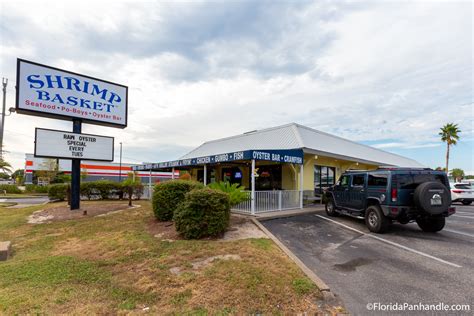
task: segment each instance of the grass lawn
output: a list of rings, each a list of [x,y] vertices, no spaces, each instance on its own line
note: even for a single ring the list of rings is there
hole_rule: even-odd
[[[274,314],[314,313],[322,310],[317,305],[321,296],[314,284],[268,239],[249,239],[229,241],[210,240],[190,241],[182,240],[168,241],[155,237],[149,228],[154,224],[149,202],[141,201],[142,207],[100,217],[94,217],[37,225],[27,224],[27,217],[36,210],[61,205],[57,203],[18,209],[7,209],[0,206],[0,241],[11,240],[13,245],[13,255],[8,261],[0,262],[0,314],[105,314],[130,313],[219,315],[259,313]],[[237,255],[241,260],[216,260],[197,269],[193,268],[192,263],[217,255]],[[336,309],[324,306],[326,312],[335,313]],[[170,268],[179,268],[180,274],[170,272]],[[100,202],[84,202],[95,203],[100,207]]]

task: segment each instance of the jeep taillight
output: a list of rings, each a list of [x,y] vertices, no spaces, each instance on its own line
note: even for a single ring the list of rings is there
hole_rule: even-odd
[[[396,188],[392,188],[391,193],[391,200],[392,202],[396,202],[397,201],[397,197],[398,193]]]
[[[464,191],[460,190],[452,190],[453,193],[461,193]]]

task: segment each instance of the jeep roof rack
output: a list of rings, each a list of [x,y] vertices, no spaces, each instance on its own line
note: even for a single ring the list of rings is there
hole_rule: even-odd
[[[430,168],[418,168],[406,167],[388,166],[382,166],[380,167],[379,167],[375,170],[434,170]]]

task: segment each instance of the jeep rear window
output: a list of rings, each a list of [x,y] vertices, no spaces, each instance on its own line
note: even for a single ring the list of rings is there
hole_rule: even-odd
[[[444,175],[434,174],[397,174],[392,177],[394,183],[398,183],[398,189],[415,189],[419,184],[430,181],[439,182],[446,186],[446,181]]]
[[[368,186],[381,186],[386,187],[387,185],[387,178],[388,178],[387,174],[369,174],[368,177]]]

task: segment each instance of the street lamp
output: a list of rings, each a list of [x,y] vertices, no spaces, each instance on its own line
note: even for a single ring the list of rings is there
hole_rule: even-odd
[[[122,142],[120,142],[120,155],[119,170],[119,182],[121,182],[122,174]]]
[[[0,159],[3,159],[3,143],[4,125],[5,118],[6,100],[6,90],[8,82],[8,79],[6,78],[2,78],[3,92],[3,100],[1,118],[0,138]]]

